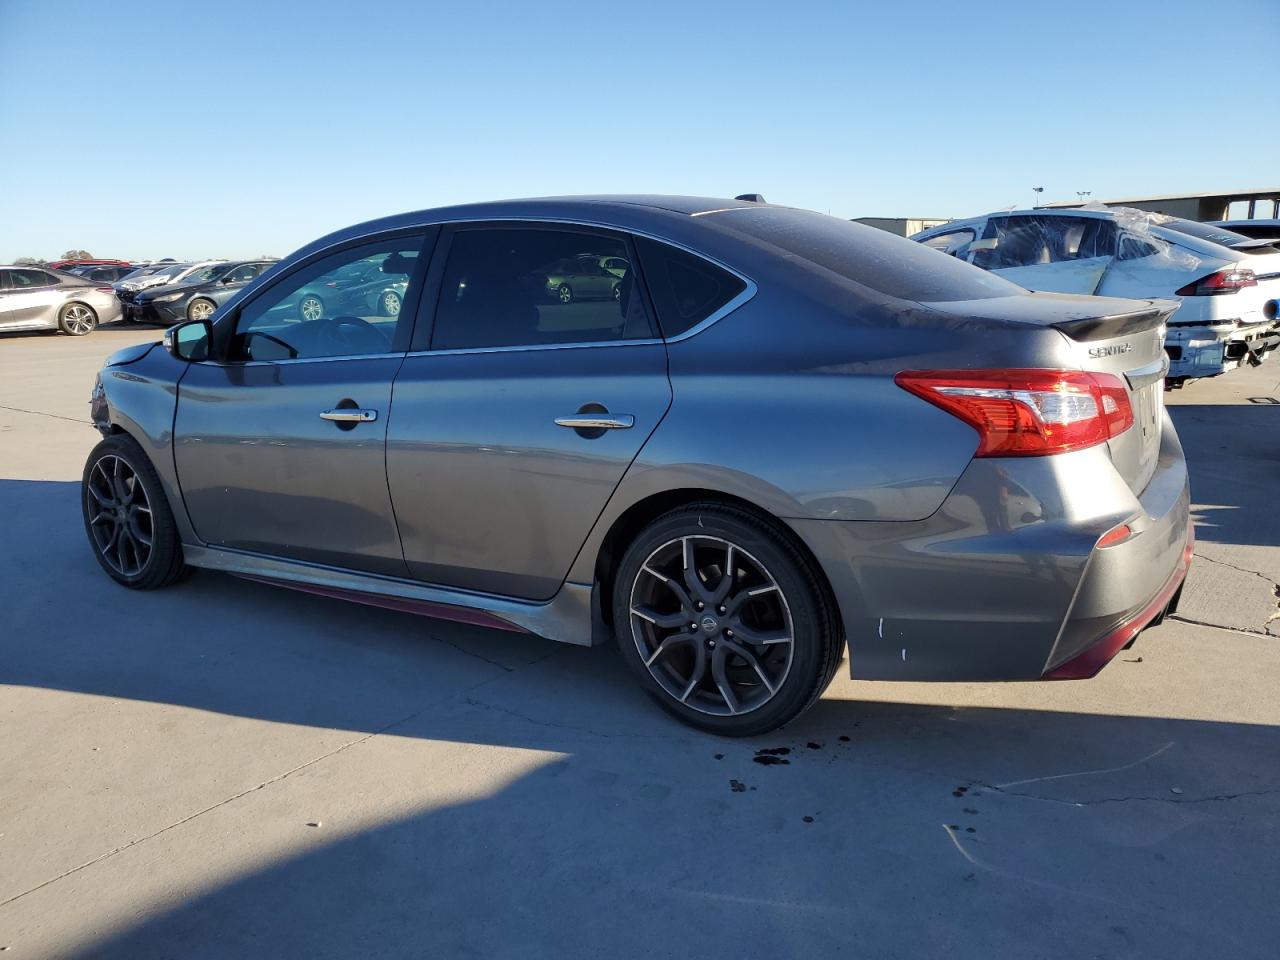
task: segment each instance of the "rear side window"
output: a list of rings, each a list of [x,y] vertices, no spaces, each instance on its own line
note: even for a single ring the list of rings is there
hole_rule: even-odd
[[[645,339],[656,336],[640,295],[636,294],[629,247],[621,237],[572,229],[487,227],[459,229],[451,237],[429,348],[437,350],[543,346]]]
[[[917,243],[868,226],[812,212],[779,207],[749,206],[712,214],[718,224],[816,264],[865,287],[891,297],[922,302],[943,302],[1020,295],[1026,292],[1023,288]]]
[[[670,338],[680,335],[715,313],[745,290],[746,284],[741,278],[697,256],[660,242],[637,236],[635,242],[663,335]]]

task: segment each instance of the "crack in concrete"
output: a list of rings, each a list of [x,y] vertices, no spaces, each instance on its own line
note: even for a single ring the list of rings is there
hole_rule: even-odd
[[[1099,806],[1114,803],[1141,802],[1153,802],[1180,805],[1231,801],[1237,799],[1280,795],[1280,788],[1270,788],[1262,790],[1210,795],[1201,797],[1128,796],[1099,798],[1087,800],[1073,800],[1030,793],[1003,790],[999,787],[975,781],[973,782],[1002,795],[1013,797],[1037,800],[1075,807]]]
[[[1248,636],[1261,637],[1267,639],[1277,639],[1276,635],[1264,630],[1252,630],[1243,628],[1233,627],[1187,617],[1180,614],[1170,614],[1165,618],[1184,623],[1217,629]],[[1277,617],[1273,617],[1267,621],[1268,624]]]
[[[75,423],[92,426],[92,421],[87,419],[74,418],[42,411],[37,411],[0,404],[0,410],[4,410],[38,416],[53,418]]]
[[[1223,560],[1212,557],[1202,553],[1196,553],[1196,558],[1212,563],[1227,567],[1242,573],[1251,574],[1260,578],[1274,587],[1280,586],[1280,583],[1273,579],[1258,571],[1241,567]]]

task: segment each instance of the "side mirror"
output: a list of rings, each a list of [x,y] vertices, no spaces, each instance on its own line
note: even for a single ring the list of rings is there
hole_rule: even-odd
[[[166,330],[163,336],[163,344],[166,350],[177,359],[189,362],[203,361],[208,359],[209,345],[212,338],[212,326],[208,320],[192,320],[174,326]]]
[[[220,279],[219,283],[223,285],[227,285],[236,282],[231,276],[227,276]]]

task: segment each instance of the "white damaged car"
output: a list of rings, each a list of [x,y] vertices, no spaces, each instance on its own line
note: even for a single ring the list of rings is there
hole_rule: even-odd
[[[1165,348],[1171,360],[1167,383],[1175,387],[1190,379],[1219,375],[1245,363],[1260,364],[1280,343],[1276,312],[1280,295],[1280,250],[1264,241],[1233,235],[1221,228],[1133,209],[1092,205],[1079,209],[1042,209],[1002,212],[947,223],[915,234],[912,239],[991,271],[1032,290],[1139,299],[1178,299],[1181,305],[1169,319]]]

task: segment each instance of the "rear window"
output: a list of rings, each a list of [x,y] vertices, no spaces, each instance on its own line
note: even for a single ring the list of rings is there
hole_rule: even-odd
[[[1240,243],[1248,242],[1249,238],[1237,232],[1219,226],[1176,218],[1158,220],[1159,225],[1167,229],[1224,246],[1230,247]]]
[[[642,237],[635,237],[635,242],[663,335],[670,339],[687,331],[719,310],[745,290],[746,284],[741,278],[699,257],[663,243]]]
[[[922,302],[955,301],[1019,295],[1026,292],[1023,288],[923,245],[871,227],[807,211],[768,206],[739,208],[715,215],[718,223],[809,261],[868,288],[891,297]]]

